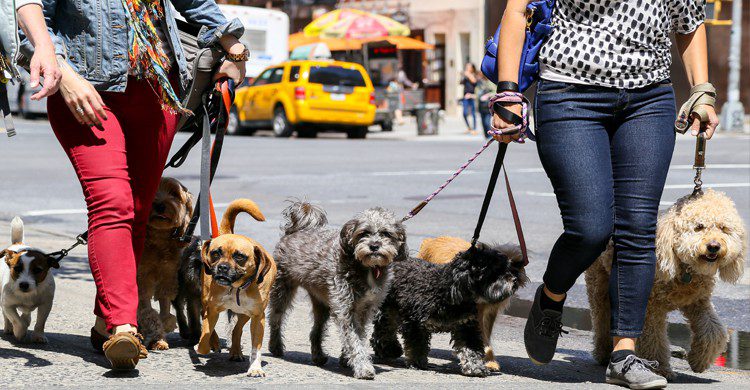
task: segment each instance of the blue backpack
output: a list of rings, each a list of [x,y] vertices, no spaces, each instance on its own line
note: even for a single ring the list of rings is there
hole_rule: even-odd
[[[554,7],[554,0],[536,0],[528,4],[526,8],[527,22],[525,33],[525,40],[520,61],[518,81],[520,91],[523,92],[531,86],[539,77],[539,69],[538,54],[544,42],[552,29],[551,21]],[[498,26],[494,36],[488,39],[485,48],[486,52],[481,64],[481,71],[492,83],[498,84],[498,47],[499,35],[501,26]]]

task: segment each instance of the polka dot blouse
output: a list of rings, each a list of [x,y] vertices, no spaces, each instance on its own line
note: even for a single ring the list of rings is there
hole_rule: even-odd
[[[540,53],[542,67],[541,78],[558,81],[575,80],[579,83],[585,84],[628,89],[643,87],[668,78],[671,61],[670,48],[670,34],[674,32],[682,34],[693,32],[705,20],[705,0],[556,0],[553,21],[555,27]]]

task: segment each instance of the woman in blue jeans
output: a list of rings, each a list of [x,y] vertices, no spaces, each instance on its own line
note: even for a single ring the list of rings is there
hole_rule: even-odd
[[[658,208],[674,147],[675,99],[670,79],[670,36],[673,32],[692,87],[708,88],[706,33],[703,24],[705,2],[692,0],[661,0],[648,2],[556,0],[554,15],[554,29],[540,52],[541,72],[535,102],[536,138],[540,160],[553,186],[561,212],[564,231],[552,248],[542,285],[538,288],[525,328],[524,339],[528,355],[537,364],[547,364],[553,357],[562,327],[560,320],[567,291],[601,253],[611,237],[615,252],[610,281],[611,322],[613,351],[606,375],[606,382],[642,389],[666,387],[666,380],[650,370],[652,364],[635,356],[635,343],[642,331],[647,304],[655,274],[655,233]],[[525,10],[528,0],[510,0],[504,13],[499,43],[500,50],[498,92],[518,90],[517,79],[526,23]],[[693,135],[701,125],[709,139],[719,122],[711,104],[696,107],[705,113],[704,119],[693,118]],[[499,129],[511,128],[510,124],[495,113],[492,124]],[[509,142],[518,136],[500,135],[497,140]],[[506,107],[520,116],[520,105]]]

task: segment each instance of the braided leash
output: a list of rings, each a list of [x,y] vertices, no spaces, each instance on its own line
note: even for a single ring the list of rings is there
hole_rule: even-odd
[[[402,220],[402,223],[412,218],[416,215],[457,177],[472,163],[495,141],[494,136],[509,135],[514,135],[520,132],[521,136],[516,142],[523,143],[528,134],[528,110],[529,102],[521,93],[509,92],[497,93],[488,103],[491,110],[497,102],[502,105],[515,104],[521,104],[522,108],[521,123],[508,129],[503,130],[495,128],[493,123],[491,130],[487,133],[492,136],[479,150],[453,173],[451,177],[410,211]]]

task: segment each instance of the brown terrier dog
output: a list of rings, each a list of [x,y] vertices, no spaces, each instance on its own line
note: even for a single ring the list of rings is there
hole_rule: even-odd
[[[417,257],[435,264],[443,264],[451,262],[459,252],[467,251],[471,245],[469,242],[459,238],[446,236],[425,239],[422,243]],[[495,358],[494,352],[491,345],[491,336],[495,321],[498,314],[506,309],[510,302],[510,298],[499,303],[477,303],[477,316],[485,349],[485,366],[491,371],[499,371],[500,367]],[[504,254],[513,262],[518,262],[521,258],[521,253],[519,247],[511,245],[503,245],[498,247],[499,251]]]
[[[206,354],[220,351],[219,339],[215,329],[220,312],[227,311],[238,316],[231,337],[230,361],[245,361],[240,343],[244,325],[251,320],[251,332],[252,348],[250,356],[251,363],[247,375],[254,377],[266,376],[261,365],[261,349],[265,324],[265,310],[269,301],[270,290],[276,278],[277,268],[272,256],[257,242],[245,236],[233,233],[236,216],[241,212],[246,212],[259,221],[266,220],[257,205],[249,199],[238,199],[231,203],[224,214],[219,231],[219,236],[204,243],[201,252],[201,258],[204,265],[202,280],[202,293],[203,323],[200,339],[195,349],[198,354]]]
[[[170,313],[171,302],[175,299],[178,289],[178,270],[182,253],[187,244],[178,240],[184,233],[193,214],[193,197],[177,179],[163,177],[153,202],[147,227],[144,251],[137,270],[137,280],[139,295],[138,323],[147,349],[166,350],[170,347],[165,339],[165,333],[173,331],[176,327],[176,317]],[[150,306],[153,299],[159,302],[159,314]]]

